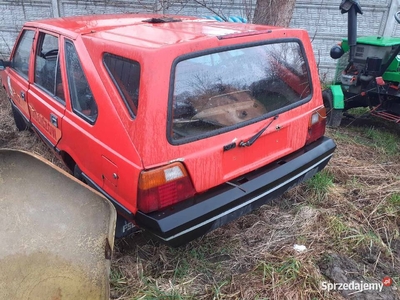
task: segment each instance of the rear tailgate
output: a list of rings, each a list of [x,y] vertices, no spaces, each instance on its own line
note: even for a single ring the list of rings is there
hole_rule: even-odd
[[[167,137],[171,145],[166,151],[176,152],[177,147],[184,153],[184,162],[191,176],[197,192],[201,192],[249,172],[302,148],[306,141],[311,113],[320,105],[320,93],[312,94],[312,82],[304,47],[299,39],[285,39],[266,44],[255,43],[239,48],[228,48],[212,53],[205,53],[199,56],[187,55],[175,61],[173,74],[174,88],[170,102],[169,125]]]

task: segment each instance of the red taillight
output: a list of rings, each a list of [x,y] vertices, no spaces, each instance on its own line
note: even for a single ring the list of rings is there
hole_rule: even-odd
[[[137,205],[139,210],[146,213],[159,210],[177,203],[193,196],[195,192],[194,188],[185,168],[182,163],[177,162],[163,167],[148,171],[141,172],[139,180]]]
[[[324,135],[325,131],[326,123],[326,111],[325,107],[321,107],[312,113],[309,123],[308,132],[306,143],[306,144],[310,144],[310,143],[315,141]]]

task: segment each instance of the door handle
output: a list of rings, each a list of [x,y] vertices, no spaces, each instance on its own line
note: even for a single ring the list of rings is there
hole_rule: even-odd
[[[55,117],[55,115],[51,113],[50,116],[50,120],[51,124],[55,126],[57,129],[58,127],[58,119],[56,115]]]
[[[21,91],[20,93],[21,99],[23,99],[25,102],[25,92]]]

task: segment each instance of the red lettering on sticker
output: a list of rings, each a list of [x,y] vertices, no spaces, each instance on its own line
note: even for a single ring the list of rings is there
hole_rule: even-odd
[[[39,125],[54,139],[56,139],[56,131],[52,124],[42,115],[40,114],[36,111],[32,110],[31,113],[33,119],[36,120]]]

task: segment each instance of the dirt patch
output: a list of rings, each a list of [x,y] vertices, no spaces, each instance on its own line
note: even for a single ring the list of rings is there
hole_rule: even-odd
[[[340,255],[335,253],[324,258],[319,264],[322,274],[328,279],[330,283],[337,284],[335,288],[339,289],[340,294],[347,299],[366,300],[379,300],[377,299],[394,300],[399,299],[397,291],[392,286],[388,287],[384,286],[382,280],[384,276],[377,278],[367,278],[364,275],[365,272],[361,269],[356,261],[346,256]],[[347,283],[349,284],[353,283],[353,286],[347,287],[339,285],[342,283]],[[352,290],[346,290],[350,288]]]

